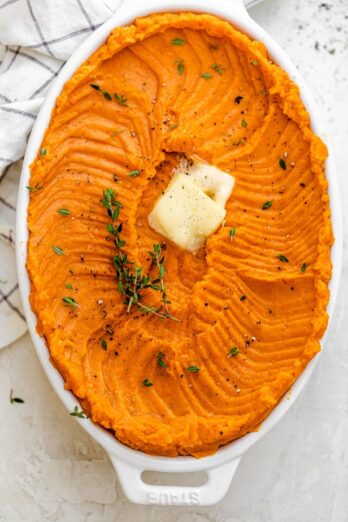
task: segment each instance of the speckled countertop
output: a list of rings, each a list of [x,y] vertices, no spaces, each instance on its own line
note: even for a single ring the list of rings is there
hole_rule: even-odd
[[[106,455],[68,414],[51,389],[37,359],[28,335],[0,353],[0,522],[39,522],[48,521],[71,522],[130,522],[134,521],[217,522],[348,522],[348,348],[347,310],[348,306],[348,254],[345,248],[343,273],[335,316],[332,323],[327,345],[312,379],[296,404],[280,423],[247,453],[237,471],[227,496],[219,505],[209,508],[172,508],[135,506],[128,502],[121,491],[114,471]],[[325,3],[314,0],[267,0],[252,9],[251,14],[286,50],[303,74],[321,106],[332,141],[340,181],[344,210],[348,187],[347,165],[348,135],[348,0],[335,0]],[[8,398],[10,388],[14,388],[16,394],[25,399],[25,404],[10,404]]]

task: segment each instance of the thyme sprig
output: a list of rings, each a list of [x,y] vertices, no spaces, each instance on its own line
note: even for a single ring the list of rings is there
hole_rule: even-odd
[[[161,318],[169,318],[178,321],[175,317],[170,314],[169,307],[170,302],[167,297],[164,279],[165,272],[164,263],[164,257],[162,254],[163,245],[157,244],[153,245],[153,250],[148,253],[152,259],[152,266],[156,266],[158,273],[157,278],[144,274],[143,267],[137,265],[133,262],[129,260],[127,253],[122,250],[126,243],[120,236],[123,226],[122,221],[118,221],[120,211],[123,206],[121,202],[116,199],[116,195],[112,188],[108,188],[103,193],[102,205],[107,209],[107,213],[112,222],[107,224],[107,231],[113,236],[117,254],[113,257],[113,261],[116,271],[119,291],[124,298],[124,304],[127,305],[127,313],[130,313],[134,306],[143,313],[147,314],[151,313]],[[148,288],[160,292],[162,296],[161,306],[153,306],[143,302],[144,295],[143,294]]]
[[[114,93],[114,96],[118,104],[122,106],[128,107],[128,100],[124,95],[116,93]]]
[[[88,418],[87,417],[86,413],[82,410],[79,410],[78,406],[76,405],[73,410],[70,414],[71,416],[78,417],[84,419]]]
[[[90,88],[91,87],[95,90],[100,92],[103,96],[103,97],[109,101],[113,100],[112,99],[112,97],[110,93],[104,90],[97,84],[90,84]]]
[[[111,94],[107,91],[103,90],[98,84],[92,83],[94,84],[90,84],[90,87],[97,91],[101,93],[106,100],[110,101],[114,100]],[[127,103],[128,99],[123,95],[118,93],[114,93],[114,97],[119,105],[123,106],[128,107]]]
[[[159,291],[161,292],[162,296],[162,302],[164,306],[167,315],[170,316],[169,305],[171,303],[168,299],[165,286],[164,279],[165,274],[164,259],[165,259],[162,253],[162,249],[164,249],[164,245],[158,244],[154,244],[152,253],[149,250],[149,254],[152,258],[152,261],[158,270],[159,280],[158,282],[160,287]],[[153,282],[157,284],[157,280]],[[170,317],[174,319],[176,318]]]
[[[35,186],[29,186],[31,185],[26,186],[26,189],[30,192],[36,192],[42,189],[43,187],[38,183],[37,182]]]

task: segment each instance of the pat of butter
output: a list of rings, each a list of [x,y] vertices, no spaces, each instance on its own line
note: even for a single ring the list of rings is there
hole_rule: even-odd
[[[204,244],[208,236],[215,232],[225,218],[226,212],[224,207],[233,189],[235,179],[230,175],[212,166],[194,163],[185,169],[177,168],[171,182],[164,193],[157,201],[148,218],[150,226],[155,230],[175,243],[179,246],[192,252],[198,251]]]
[[[211,198],[219,205],[224,208],[233,190],[235,181],[233,176],[221,170],[214,166],[196,162],[186,170],[189,177],[203,192]]]

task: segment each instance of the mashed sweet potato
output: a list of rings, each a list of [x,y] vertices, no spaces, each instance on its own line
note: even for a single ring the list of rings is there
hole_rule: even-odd
[[[113,31],[108,39],[68,81],[58,99],[39,153],[32,166],[31,195],[28,218],[30,233],[27,264],[31,280],[31,302],[38,319],[38,331],[46,340],[52,361],[94,422],[114,431],[118,441],[151,454],[203,456],[215,452],[220,446],[257,428],[320,349],[319,341],[327,325],[328,284],[331,273],[330,248],[333,240],[324,167],[327,149],[313,132],[297,88],[283,70],[269,60],[265,48],[220,19],[206,14],[155,14]],[[145,270],[151,270],[150,249],[164,239],[149,227],[147,218],[155,202],[168,183],[179,154],[198,157],[233,175],[237,183],[228,203],[226,221],[195,256],[167,241],[165,253],[165,282],[172,313],[180,322],[132,311],[128,315],[117,285],[113,263],[114,245],[106,230],[108,218],[100,202],[104,189],[113,188],[123,205],[121,216],[126,253]],[[147,298],[155,305],[159,293],[151,290]],[[159,365],[159,352],[165,364]]]

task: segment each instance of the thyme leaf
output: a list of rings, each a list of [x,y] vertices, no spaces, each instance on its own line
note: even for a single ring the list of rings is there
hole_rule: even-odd
[[[61,256],[65,255],[64,251],[58,246],[52,246],[52,249],[57,255]]]
[[[230,358],[235,356],[239,354],[240,353],[237,347],[235,346],[233,346],[230,350],[227,357]]]
[[[70,212],[68,209],[62,208],[60,209],[59,210],[58,208],[57,213],[63,216],[67,216],[71,213]]]
[[[262,207],[262,210],[266,210],[270,208],[271,207],[273,202],[271,201],[268,201],[264,202],[264,203]]]
[[[181,38],[175,38],[171,40],[171,44],[175,46],[182,46],[186,44],[186,40]]]
[[[282,157],[279,161],[279,165],[281,168],[281,169],[285,171],[287,167],[285,160]]]
[[[133,170],[128,173],[128,177],[136,177],[140,175],[141,173],[141,171],[139,170]]]
[[[181,60],[175,60],[175,64],[177,65],[177,70],[179,75],[182,75],[184,73],[185,65],[184,67],[184,62],[181,58]]]
[[[70,306],[73,310],[77,307],[79,307],[78,303],[71,297],[66,296],[68,297],[63,297],[63,300],[64,304]]]
[[[237,229],[236,227],[232,227],[229,232],[229,235],[232,241],[232,238],[236,235]]]
[[[193,365],[188,367],[185,369],[189,372],[193,373],[197,373],[202,369],[195,365]]]

